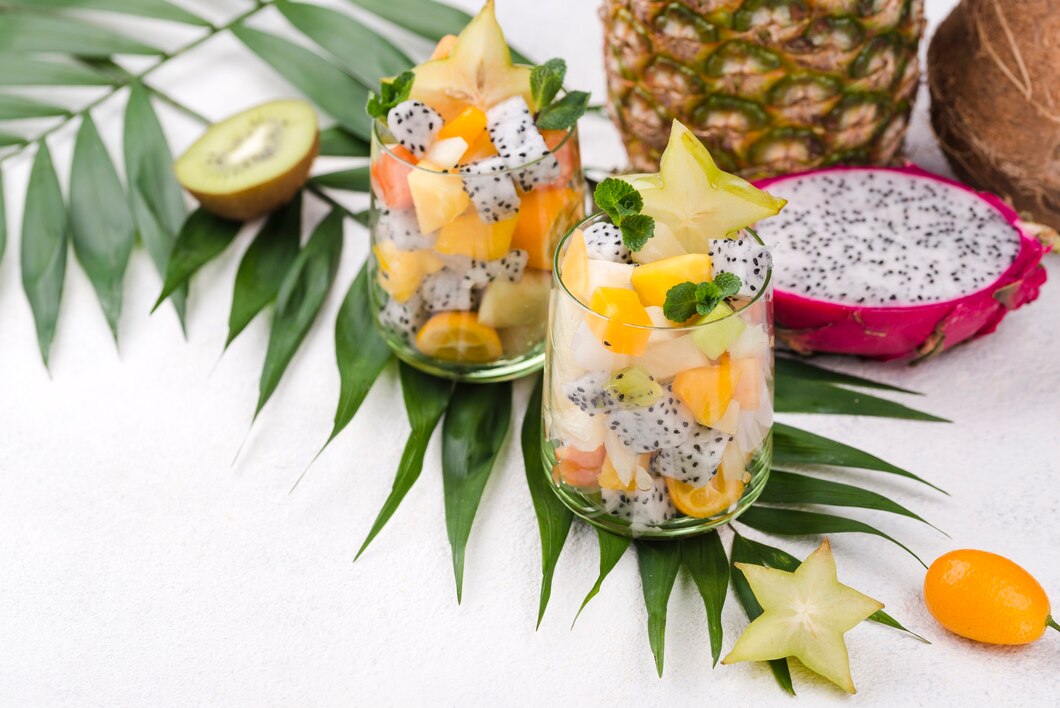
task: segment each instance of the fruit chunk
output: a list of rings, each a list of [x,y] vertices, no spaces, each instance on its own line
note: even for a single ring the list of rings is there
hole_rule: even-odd
[[[287,203],[306,183],[311,165],[317,154],[319,132],[316,112],[310,104],[300,100],[282,100],[262,104],[228,118],[210,127],[173,165],[177,180],[210,212],[226,218],[243,221],[260,217]]]
[[[1050,603],[1040,584],[1022,567],[999,555],[979,550],[964,549],[952,551],[936,559],[927,571],[924,583],[924,600],[929,611],[943,627],[965,638],[993,644],[1015,645],[1033,642],[1043,634],[1047,624],[1056,628],[1056,624],[1050,616]]]
[[[672,257],[687,254],[687,250],[675,237],[672,230],[666,224],[657,221],[654,230],[654,234],[639,251],[632,252],[632,259],[639,264],[644,264]]]
[[[414,155],[404,147],[394,144],[381,151],[369,170],[373,192],[387,207],[397,210],[404,210],[413,208],[412,195],[408,185],[408,177],[417,161]]]
[[[443,59],[449,56],[458,39],[457,35],[448,34],[441,37],[429,58],[430,60]]]
[[[734,501],[727,495],[714,486],[713,480],[700,488],[666,476],[665,481],[671,500],[676,508],[683,513],[694,518],[706,518],[725,511]]]
[[[610,457],[606,457],[601,468],[597,479],[597,483],[601,488],[622,491],[632,492],[637,490],[636,479],[635,475],[630,475],[630,480],[628,484],[623,484]],[[645,467],[647,467],[650,454],[644,454],[639,456],[638,463]]]
[[[595,290],[590,301],[591,310],[608,319],[587,315],[587,323],[591,332],[607,349],[619,354],[640,355],[645,351],[650,334],[651,320],[635,293],[631,290],[609,287],[600,287]]]
[[[512,240],[512,247],[525,250],[529,253],[528,267],[551,271],[555,242],[569,224],[580,219],[584,213],[579,204],[580,194],[573,189],[536,189],[522,195],[518,222]]]
[[[555,155],[560,165],[560,175],[553,183],[560,186],[569,184],[576,169],[580,169],[581,165],[580,153],[577,139],[572,139],[564,142],[568,134],[568,130],[542,130],[541,135],[550,151]]]
[[[645,264],[635,268],[631,276],[631,284],[645,306],[664,306],[667,292],[676,285],[686,282],[697,283],[712,280],[711,260],[709,254],[693,253],[668,258]]]
[[[422,233],[431,233],[449,224],[467,210],[470,200],[463,187],[463,183],[459,175],[446,173],[436,165],[425,160],[412,170],[407,180],[416,212],[417,219]]]
[[[435,315],[425,323],[416,337],[416,346],[424,355],[455,362],[483,363],[496,359],[502,355],[502,346],[496,330],[478,322],[477,316],[471,312],[446,312]]]
[[[619,406],[628,407],[644,407],[653,405],[661,396],[663,392],[661,385],[641,366],[632,366],[614,372],[603,388]]]
[[[679,372],[674,379],[673,386],[674,394],[691,410],[698,423],[712,428],[724,415],[733,396],[733,381],[729,362],[726,357],[717,365],[711,365]]]
[[[643,212],[670,227],[676,238],[690,253],[707,253],[710,239],[723,238],[740,229],[779,212],[787,200],[775,198],[740,178],[720,170],[705,147],[682,123],[674,120],[668,144],[662,157],[660,169],[661,188],[641,190],[644,201]]]
[[[444,263],[430,250],[419,250],[405,251],[398,249],[392,241],[381,241],[373,247],[378,266],[378,283],[391,297],[399,302],[405,302],[414,295],[425,277],[442,269]]]
[[[512,239],[512,234],[516,226],[517,217],[512,217],[503,221],[487,224],[480,219],[474,207],[470,205],[465,212],[443,227],[439,233],[435,248],[439,253],[465,255],[478,260],[494,260],[502,257],[508,253]]]
[[[746,661],[764,661],[796,656],[806,667],[853,694],[855,689],[850,673],[849,659],[843,635],[869,616],[883,608],[883,604],[839,582],[833,555],[827,537],[818,549],[805,560],[793,573],[746,563],[734,564],[743,573],[763,611],[746,629],[722,663],[729,664]]]
[[[456,166],[468,148],[468,144],[462,137],[454,137],[442,140],[436,140],[424,156],[424,161],[431,163],[441,169],[448,170]]]
[[[570,293],[582,303],[587,303],[592,292],[588,290],[589,279],[588,266],[589,262],[584,234],[580,229],[576,229],[567,241],[560,267],[560,279]]]
[[[742,411],[755,410],[761,405],[762,387],[764,380],[762,372],[762,364],[758,358],[747,358],[737,359],[730,359],[730,363],[734,389],[733,400],[738,402]]]
[[[514,283],[504,278],[497,278],[487,286],[482,295],[478,313],[480,323],[496,328],[520,327],[543,321],[547,318],[551,279],[549,274],[542,271],[527,271],[519,281]]]
[[[484,135],[488,143],[489,137],[486,130],[487,120],[485,112],[473,106],[469,106],[457,116],[443,126],[438,135],[439,140],[461,137],[468,146],[459,161],[463,164],[473,161],[470,157],[477,147],[482,148],[479,142]]]
[[[692,335],[696,343],[705,354],[712,359],[719,359],[737,340],[743,332],[746,326],[740,317],[734,316],[734,311],[728,304],[721,302],[710,313],[698,321],[699,326],[695,330]]]
[[[513,66],[509,49],[495,15],[494,0],[488,0],[482,10],[465,28],[453,44],[447,56],[424,63],[414,69],[415,77],[410,97],[434,108],[447,121],[456,117],[468,104],[484,111],[510,97],[522,95],[531,107],[530,67]]]

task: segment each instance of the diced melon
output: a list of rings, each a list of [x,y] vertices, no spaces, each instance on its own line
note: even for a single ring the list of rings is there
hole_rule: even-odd
[[[479,309],[479,322],[495,328],[504,328],[528,325],[535,322],[544,322],[547,317],[551,278],[549,273],[536,270],[527,270],[520,281],[514,283],[502,278],[498,278],[488,285],[483,293]]]
[[[710,313],[699,320],[699,325],[693,333],[696,343],[710,359],[718,359],[736,342],[743,332],[746,326],[740,317],[735,315],[733,309],[722,301]]]
[[[443,262],[432,252],[428,250],[403,251],[398,248],[391,240],[378,242],[373,248],[378,268],[378,281],[381,287],[393,298],[399,302],[406,302],[419,288],[421,283],[426,276],[443,268]]]
[[[745,328],[740,336],[730,347],[730,353],[734,358],[757,357],[769,357],[771,345],[770,338],[763,326],[753,326]]]
[[[591,314],[587,315],[587,321],[590,331],[607,349],[620,354],[640,355],[644,352],[650,332],[651,321],[633,290],[611,287],[600,287],[595,290],[590,300],[591,309],[603,317],[596,317]]]
[[[695,343],[691,335],[685,335],[674,339],[651,345],[635,362],[645,367],[654,378],[661,382],[667,382],[680,372],[709,365],[711,362]]]
[[[525,325],[501,328],[497,330],[506,356],[512,357],[524,354],[544,341],[546,336],[546,321],[544,319],[540,321]]]
[[[446,173],[438,166],[427,161],[422,161],[408,174],[408,184],[421,233],[432,233],[451,223],[466,211],[470,202],[459,175]]]
[[[477,260],[494,260],[504,257],[509,252],[513,233],[517,222],[517,216],[495,223],[486,223],[482,221],[474,207],[470,205],[463,213],[441,229],[434,247],[439,253],[469,256]]]
[[[644,264],[634,269],[631,275],[631,284],[645,306],[661,306],[665,304],[667,292],[676,285],[687,282],[697,283],[712,280],[711,258],[708,254],[694,253],[667,258]]]
[[[734,400],[739,401],[742,410],[754,410],[760,406],[765,382],[762,370],[762,361],[756,358],[744,358],[740,359],[730,359],[734,389]]]
[[[711,427],[734,436],[739,430],[740,415],[742,410],[739,402],[734,397],[727,406],[723,415],[719,419],[715,421]]]
[[[726,412],[733,397],[733,387],[730,363],[724,358],[721,363],[684,371],[677,374],[673,382],[673,392],[689,409],[700,424],[714,427]]]

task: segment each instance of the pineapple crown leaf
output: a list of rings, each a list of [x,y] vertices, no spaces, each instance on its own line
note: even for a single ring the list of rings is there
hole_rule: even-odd
[[[570,91],[557,101],[556,97],[562,89],[567,69],[565,61],[559,58],[553,58],[542,64],[534,67],[531,72],[531,96],[534,104],[538,109],[537,127],[544,130],[565,130],[571,128],[587,110],[589,101],[589,93],[580,91]]]
[[[406,71],[390,81],[383,80],[380,85],[380,93],[370,92],[366,107],[368,114],[373,118],[385,120],[390,110],[399,104],[408,99],[416,75],[411,71]]]
[[[742,283],[739,277],[731,273],[719,273],[715,280],[702,282],[697,285],[689,281],[674,286],[667,291],[663,309],[664,316],[671,321],[680,323],[686,321],[695,315],[707,316],[725,299],[736,295]]]
[[[654,234],[655,219],[641,213],[644,204],[642,195],[629,183],[617,178],[608,178],[599,184],[594,191],[594,200],[597,206],[608,215],[613,223],[620,228],[624,245],[632,251],[639,251]]]

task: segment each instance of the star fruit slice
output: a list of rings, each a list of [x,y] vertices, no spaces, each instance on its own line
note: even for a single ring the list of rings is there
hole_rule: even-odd
[[[779,212],[787,202],[758,189],[741,178],[723,171],[718,167],[706,148],[686,126],[674,120],[667,147],[662,155],[658,180],[653,182],[650,175],[635,175],[629,180],[640,192],[644,200],[643,212],[670,227],[678,241],[691,253],[707,253],[710,239],[733,237],[741,229]]]
[[[751,564],[735,563],[744,574],[763,611],[746,629],[722,664],[795,657],[811,670],[851,693],[856,693],[850,672],[849,659],[843,635],[863,620],[883,608],[883,604],[839,582],[834,557],[827,539],[819,547],[793,573]]]
[[[533,110],[530,80],[531,68],[513,65],[509,49],[495,15],[494,0],[488,0],[481,11],[465,28],[457,38],[446,56],[425,62],[414,69],[415,77],[409,98],[425,103],[441,114],[446,121],[453,119],[470,105],[484,111],[513,96],[522,95]]]

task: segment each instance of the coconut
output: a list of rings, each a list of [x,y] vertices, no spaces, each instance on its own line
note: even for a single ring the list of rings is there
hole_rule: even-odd
[[[933,125],[951,167],[962,179],[976,187],[1006,196],[1025,217],[1056,228],[1060,227],[1060,61],[1056,61],[1060,40],[1060,17],[1055,0],[1024,0],[1014,3],[997,0],[964,0],[939,27],[929,47],[928,77],[931,96]]]

